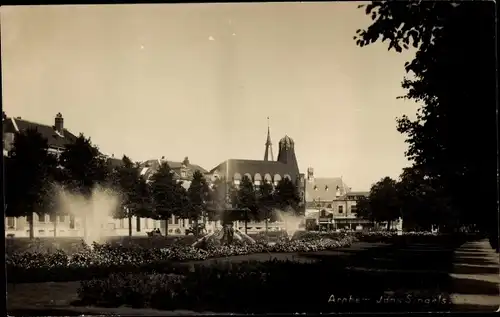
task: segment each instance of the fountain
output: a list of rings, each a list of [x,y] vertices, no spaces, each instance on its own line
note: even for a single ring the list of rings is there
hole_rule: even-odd
[[[59,187],[57,193],[59,214],[69,214],[80,220],[81,224],[84,228],[84,235],[83,239],[86,245],[91,246],[93,242],[100,243],[104,243],[107,239],[107,232],[106,228],[114,212],[118,208],[120,201],[119,195],[111,190],[98,186],[93,189],[89,198],[87,198],[82,195],[72,193]]]
[[[287,234],[288,239],[291,240],[294,236],[300,229],[300,224],[304,221],[304,217],[297,216],[291,213],[292,212],[287,212],[280,210],[276,210],[279,219],[284,222],[285,230]]]
[[[232,227],[233,231],[233,238],[235,238],[239,241],[245,241],[248,243],[253,244],[257,242],[252,238],[237,228],[234,229],[233,220],[226,216],[226,219],[223,219],[223,228],[217,228],[214,232],[210,233],[199,239],[192,244],[193,247],[199,246],[203,242],[207,240],[212,237],[220,241],[224,238],[224,228],[228,226]],[[239,209],[226,208],[225,210],[219,212],[219,214],[228,215],[232,212],[240,212],[243,210]]]

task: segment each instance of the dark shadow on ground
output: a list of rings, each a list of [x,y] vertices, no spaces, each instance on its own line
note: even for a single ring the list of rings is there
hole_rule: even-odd
[[[452,280],[454,293],[463,294],[488,295],[499,295],[499,285],[496,283],[485,281],[472,279],[462,278],[458,278],[454,277]]]
[[[464,252],[465,253],[488,253],[485,251],[472,248],[462,248],[461,250],[460,248],[460,253]]]
[[[346,256],[337,256],[335,261],[340,265],[355,267],[369,268],[373,270],[392,270],[401,272],[410,271],[439,271],[450,272],[452,267],[452,261],[453,249],[441,247],[439,253],[433,250],[429,251],[422,247],[417,250],[411,250],[400,248],[396,246],[383,246],[378,248],[361,251],[356,251],[348,250],[342,251]],[[312,258],[318,260],[330,260],[331,256],[314,253],[301,253],[301,257]],[[438,246],[430,246],[433,247],[440,247]]]
[[[488,253],[484,252],[470,252],[472,251],[464,252],[461,251],[456,253],[456,257],[462,258],[460,257],[473,258],[478,258],[488,256]]]
[[[486,260],[484,258],[478,257],[466,257],[458,256],[460,257],[456,257],[454,261],[457,264],[463,264],[482,265],[497,265],[495,262]]]
[[[482,274],[499,274],[499,268],[493,266],[489,267],[479,266],[470,266],[463,264],[459,264],[454,266],[453,272],[456,274],[468,274],[472,275],[477,274],[477,275]]]

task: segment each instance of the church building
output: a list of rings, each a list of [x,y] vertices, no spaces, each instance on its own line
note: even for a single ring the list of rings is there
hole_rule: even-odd
[[[213,182],[218,179],[225,180],[229,184],[239,185],[245,175],[253,182],[256,187],[264,182],[268,182],[276,186],[281,179],[287,178],[293,181],[298,186],[300,195],[302,198],[302,202],[305,202],[305,177],[299,171],[295,150],[295,144],[292,138],[286,135],[279,141],[279,148],[277,160],[274,160],[270,131],[268,126],[267,139],[265,145],[264,160],[233,159],[229,159],[221,163],[211,170],[207,175]]]

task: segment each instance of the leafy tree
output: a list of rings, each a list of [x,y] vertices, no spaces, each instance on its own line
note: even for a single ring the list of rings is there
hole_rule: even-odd
[[[45,214],[48,208],[52,207],[52,187],[53,174],[57,165],[56,157],[48,153],[48,142],[36,129],[28,129],[16,134],[14,139],[13,146],[9,154],[9,158],[5,159],[6,165],[6,183],[8,184],[6,192],[6,198],[7,204],[6,215],[13,217],[27,216],[29,227],[29,234],[31,240],[34,236],[33,217],[33,212],[40,216]]]
[[[207,204],[207,217],[209,221],[214,221],[220,216],[220,212],[226,208],[226,202],[227,196],[226,192],[227,190],[227,186],[223,180],[218,178],[212,182],[212,187],[211,185],[209,196],[209,200]]]
[[[390,229],[391,222],[399,218],[401,214],[401,206],[398,194],[396,181],[388,177],[385,177],[378,182],[372,185],[368,199],[369,203],[368,211],[376,222],[387,222],[387,229]]]
[[[373,213],[370,206],[370,200],[367,198],[369,197],[361,196],[356,203],[356,216],[359,218],[368,220],[372,222],[375,220]]]
[[[404,97],[422,104],[415,121],[404,116],[398,120],[398,131],[406,135],[409,148],[407,155],[431,180],[435,189],[450,205],[448,209],[456,219],[455,226],[473,223],[498,238],[498,214],[496,210],[496,185],[497,179],[495,153],[496,144],[494,136],[496,131],[495,112],[496,91],[495,42],[495,2],[460,2],[374,2],[364,7],[366,14],[371,15],[373,22],[366,30],[358,30],[355,39],[361,47],[380,41],[387,41],[389,50],[400,52],[412,45],[417,51],[415,58],[404,66],[410,76],[403,81],[402,85],[408,92]],[[478,208],[476,199],[469,199],[472,187],[482,183],[483,208]]]
[[[174,178],[174,174],[167,163],[163,162],[156,173],[152,177],[151,185],[152,206],[157,218],[165,221],[166,225],[166,234],[168,234],[168,221],[172,215],[181,215],[185,207],[186,199],[183,193],[185,194],[185,190],[179,182]]]
[[[301,199],[297,186],[288,178],[284,178],[279,181],[275,189],[274,196],[276,204],[279,208],[285,211],[292,209],[297,212]]]
[[[263,182],[259,187],[257,193],[257,203],[259,212],[258,217],[260,222],[263,218],[265,220],[266,234],[268,231],[268,222],[272,211],[275,206],[274,192],[274,188],[270,182]]]
[[[189,219],[193,220],[196,235],[198,235],[198,221],[201,216],[204,216],[204,213],[207,207],[207,201],[209,198],[209,188],[207,184],[203,174],[197,170],[193,173],[193,178],[190,185],[189,189],[187,190],[188,206],[188,210],[187,214]],[[206,217],[202,218],[205,219]]]
[[[65,174],[65,180],[63,183],[68,189],[85,197],[89,198],[96,185],[105,185],[109,180],[109,169],[106,160],[97,147],[91,143],[90,138],[87,138],[81,133],[78,138],[72,143],[66,145],[59,158],[59,162]],[[83,228],[85,237],[87,234],[87,220],[84,214]]]
[[[134,210],[135,214],[141,217],[151,218],[155,219],[159,219],[153,211],[152,206],[152,200],[151,187],[144,178],[139,176],[135,186],[136,191],[134,197],[133,205],[132,209]]]
[[[59,161],[66,173],[66,183],[72,190],[87,197],[91,195],[93,188],[97,185],[105,184],[108,179],[109,170],[105,158],[99,151],[98,147],[92,144],[91,139],[86,137],[81,133],[74,143],[67,144],[60,156]]]
[[[113,186],[120,194],[121,200],[121,204],[116,212],[115,217],[120,219],[124,218],[128,218],[129,236],[132,236],[132,218],[134,215],[138,217],[151,217],[148,203],[150,199],[149,189],[145,179],[141,177],[137,166],[127,156],[123,156],[122,161],[122,165],[117,167],[113,170],[111,175]]]
[[[249,220],[256,219],[256,213],[258,209],[257,200],[256,194],[253,182],[248,176],[244,176],[236,193],[237,200],[236,205],[240,209],[244,210],[242,215],[240,215],[240,220],[243,220],[245,225],[245,235],[247,232],[247,224]]]
[[[425,230],[429,231],[433,225],[440,225],[444,227],[449,225],[446,220],[451,218],[446,205],[442,203],[439,192],[435,189],[430,178],[421,170],[415,167],[405,168],[401,176],[401,180],[397,185],[398,194],[401,203],[402,215],[405,227],[418,230]]]

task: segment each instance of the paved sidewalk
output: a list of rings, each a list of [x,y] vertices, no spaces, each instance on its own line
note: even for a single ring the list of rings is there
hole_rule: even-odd
[[[491,247],[487,239],[482,241],[467,242],[455,251],[454,256],[453,270],[451,276],[453,280],[453,292],[451,298],[457,311],[497,311],[500,306],[500,277],[499,273],[500,259],[499,255]]]

